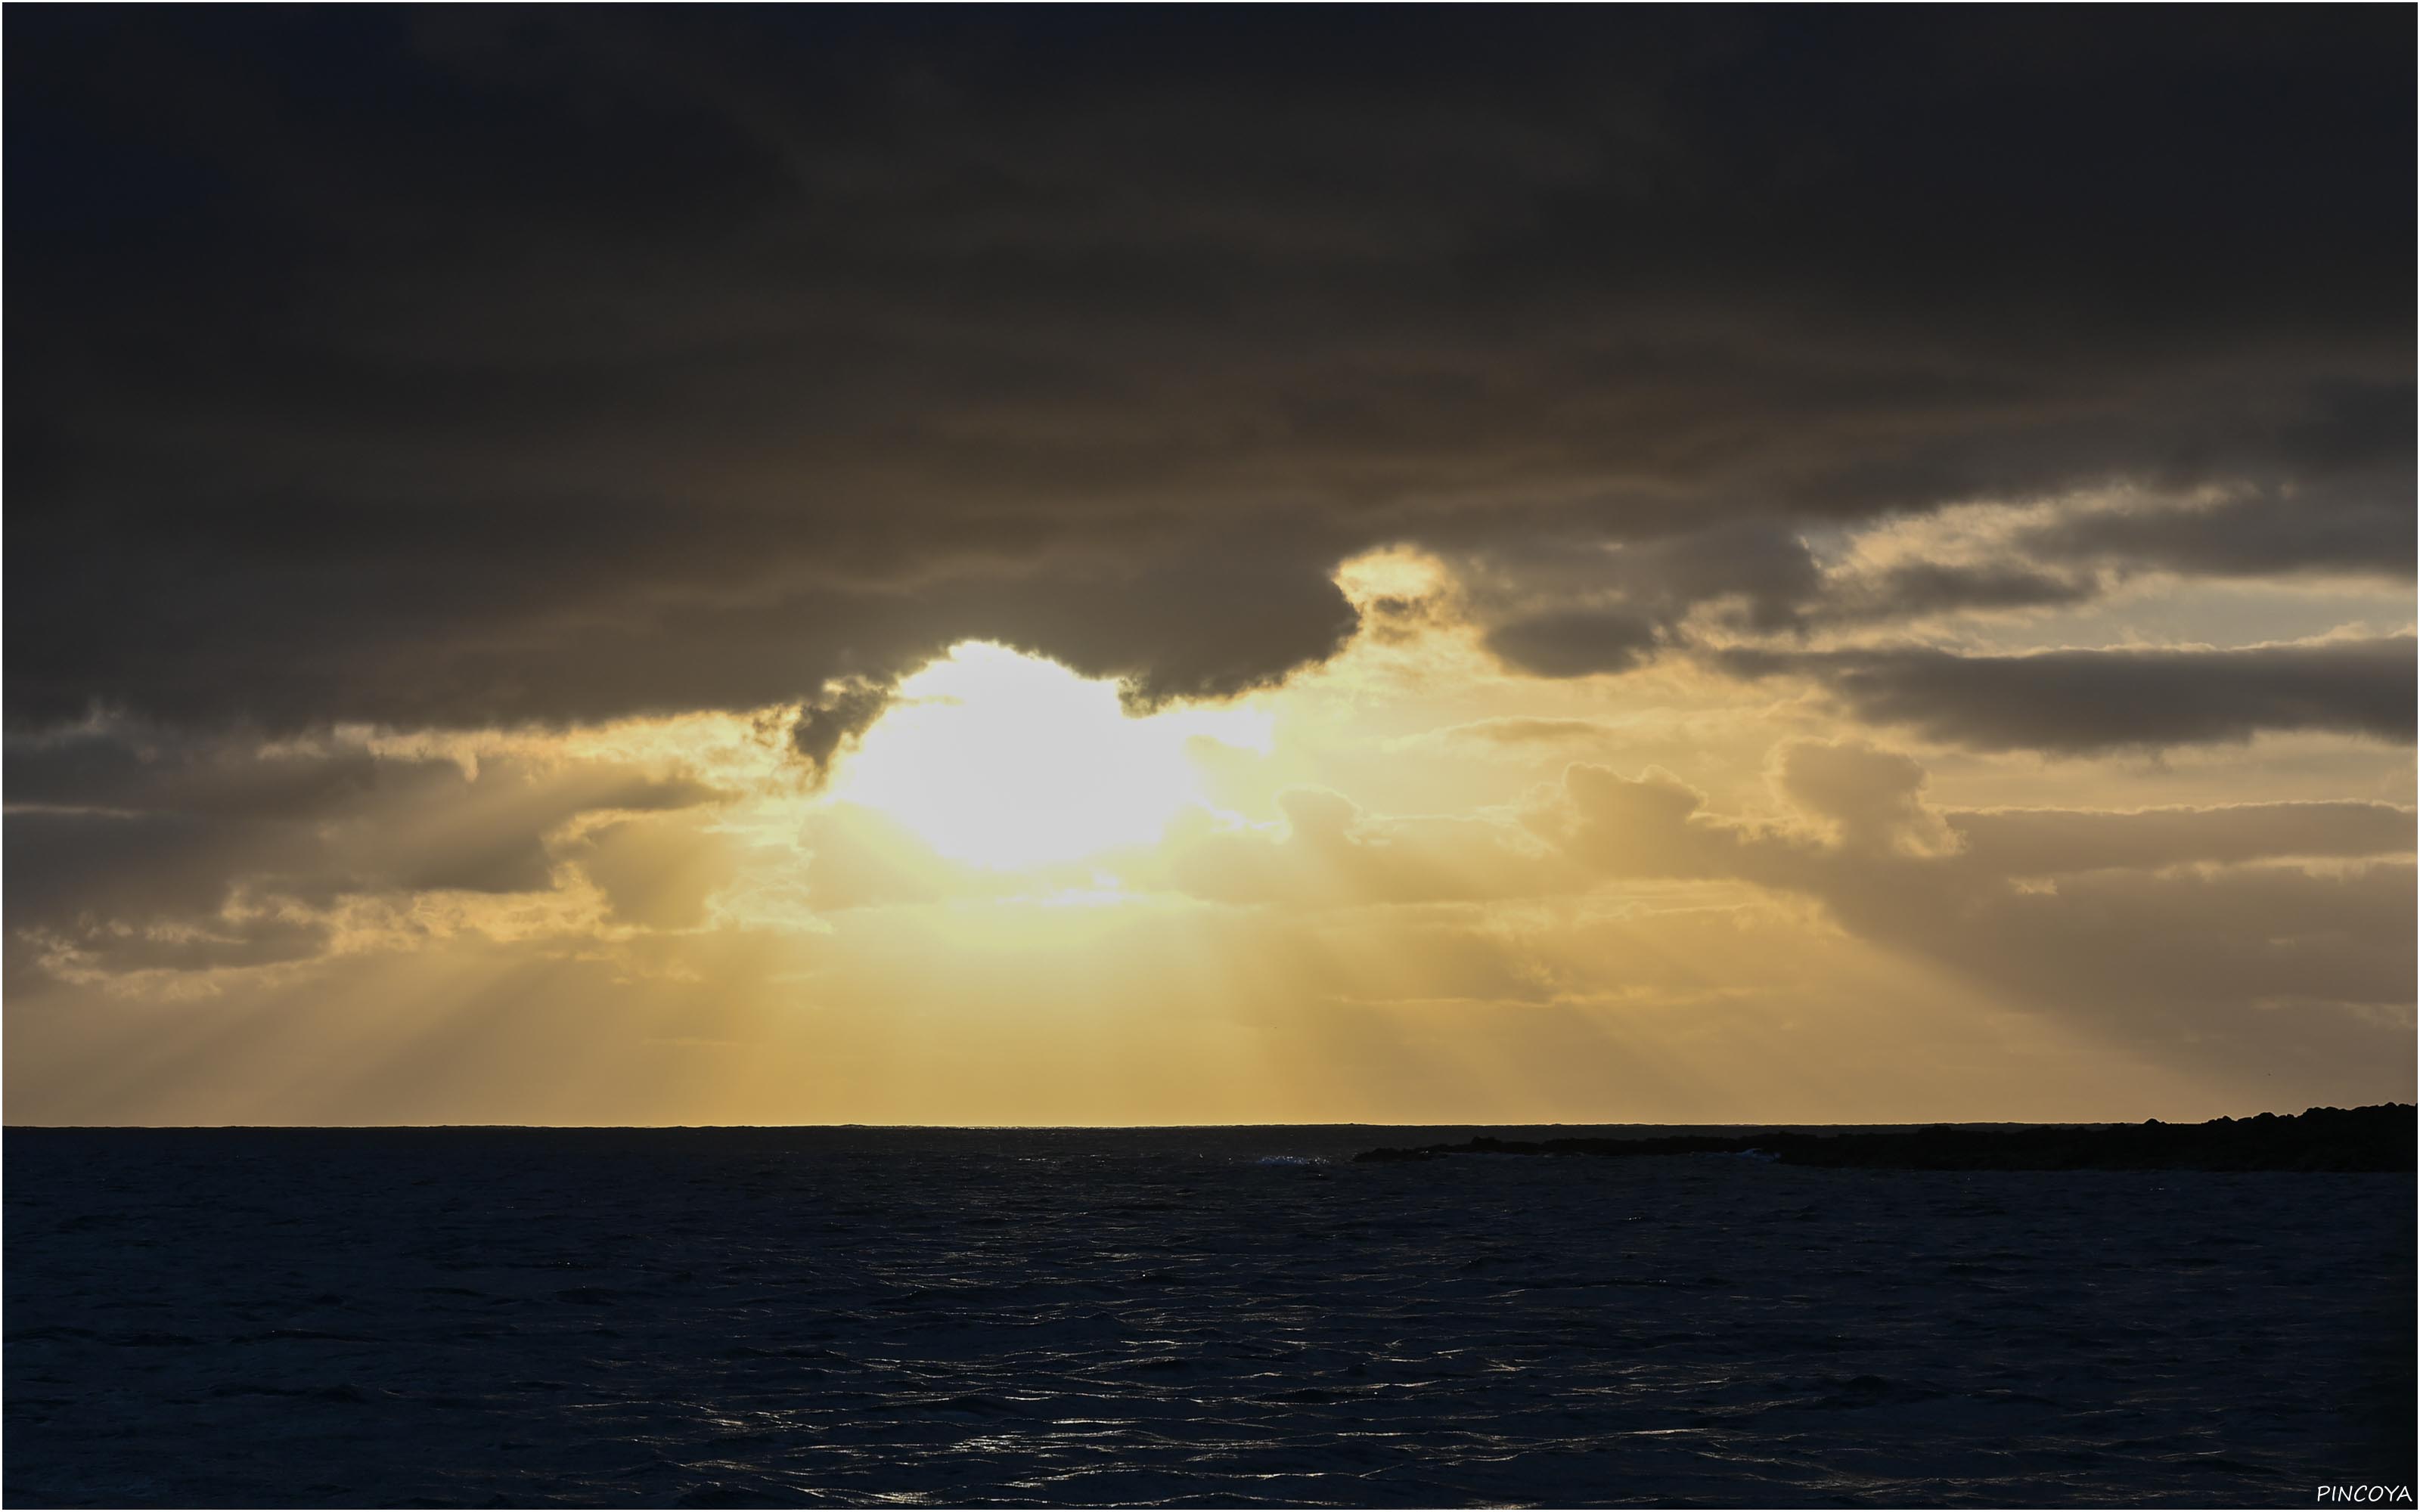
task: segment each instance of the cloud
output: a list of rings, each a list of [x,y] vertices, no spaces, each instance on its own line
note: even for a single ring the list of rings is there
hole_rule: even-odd
[[[1823,586],[1816,560],[1795,527],[1786,520],[1753,516],[1736,520],[1676,529],[1652,526],[1633,539],[1621,540],[1599,528],[1595,533],[1553,532],[1470,547],[1459,560],[1463,587],[1473,617],[1485,626],[1484,642],[1508,667],[1533,676],[1568,677],[1629,671],[1686,636],[1685,624],[1702,609],[1739,630],[1759,634],[1802,628],[1807,607]]]
[[[1460,18],[1254,17],[848,25],[737,12],[518,17],[264,13],[238,26],[51,15],[14,27],[10,363],[42,378],[12,398],[8,710],[16,724],[73,721],[97,705],[194,724],[482,726],[799,703],[831,678],[890,679],[958,638],[1000,639],[1133,684],[1144,702],[1263,684],[1333,654],[1354,619],[1328,579],[1338,561],[1389,542],[1514,565],[1488,622],[1513,664],[1551,674],[1627,666],[1690,612],[1789,631],[1810,593],[1804,529],[2121,479],[2238,489],[2245,561],[2330,487],[2372,512],[2299,560],[2345,559],[2408,528],[2411,347],[2398,33],[2383,12],[2191,23],[1845,13],[1821,18],[1543,13],[1475,30]],[[1900,583],[1902,597],[1971,602],[2040,590],[2015,578]],[[2191,564],[2190,548],[2104,532],[2072,553]],[[1553,587],[1558,554],[1605,575],[1575,597]]]
[[[1206,952],[1261,995],[1544,1004],[1589,991],[1648,942],[1647,923],[1548,966],[1511,939],[1524,918],[1713,897],[2133,1028],[2196,1033],[2198,994],[2221,1032],[2278,1045],[2296,1011],[2408,1008],[2407,814],[2374,807],[1944,808],[1910,760],[1851,742],[1784,746],[1765,810],[1730,795],[1755,770],[1741,730],[1846,715],[1965,750],[2065,756],[2305,733],[2410,744],[2409,637],[2278,643],[2337,624],[2392,622],[2380,583],[2408,585],[2414,527],[2408,19],[2385,9],[2081,18],[2046,11],[1018,12],[259,10],[207,18],[54,8],[10,15],[8,170],[8,965],[85,1003],[125,986],[305,964],[472,1016],[464,963],[495,988],[487,1023],[580,1026],[547,1059],[396,1051],[398,1064],[551,1067],[585,1031],[584,996],[615,972],[703,972],[680,1026],[714,1034],[732,981],[822,969],[826,937],[882,935],[860,994],[886,1010],[896,980],[956,996],[973,969],[932,945],[983,933],[1031,894],[1098,887],[1097,863],[1141,895],[1132,914],[1216,918]],[[1212,785],[1258,819],[1187,816],[1164,847],[1028,877],[955,865],[879,814],[801,794],[881,714],[886,689],[959,640],[1043,653],[1085,676],[1120,679],[1130,709],[1295,681],[1270,751]],[[2196,795],[2401,794],[2359,748],[2294,769],[2195,764]],[[1539,799],[1478,787],[1615,731],[1650,738],[1715,799],[1670,775],[1580,768]],[[745,712],[763,727],[746,758],[693,768],[659,716]],[[1213,992],[1171,965],[1180,930],[1121,964],[1174,998]],[[564,999],[533,1019],[494,1004],[565,955]],[[1730,986],[1721,927],[1657,980]],[[1458,760],[1402,761],[1385,737],[1443,724]],[[2022,651],[2166,633],[2237,648]],[[1815,691],[1771,708],[1704,666]],[[2226,581],[2126,618],[2170,577]]]
[[[2102,583],[2091,575],[2059,574],[2019,563],[1966,564],[1914,561],[1895,565],[1867,578],[1835,585],[1817,613],[1825,621],[1838,624],[1890,622],[1967,611],[2054,608],[2084,603],[2102,592]]]
[[[1855,741],[1831,742],[1801,739],[1784,743],[1775,753],[1772,782],[1777,792],[1798,809],[1825,822],[1843,847],[1880,854],[1921,856],[1946,855],[1958,849],[1957,836],[1923,798],[1928,775],[1915,759]]]
[[[1974,866],[2011,877],[2049,876],[2111,869],[2149,870],[2194,864],[2236,864],[2272,858],[2357,857],[2407,855],[2414,849],[2414,814],[2411,809],[2383,803],[2340,801],[2254,803],[2120,810],[2003,810],[1953,811],[1946,816]]]
[[[644,820],[614,823],[586,833],[570,853],[585,875],[605,893],[613,918],[654,930],[685,930],[705,924],[712,897],[734,880],[737,871],[736,850],[727,838],[691,824]]]
[[[792,748],[807,759],[820,777],[827,774],[840,747],[862,733],[890,705],[895,695],[891,687],[861,678],[829,681],[817,701],[808,705],[798,717],[791,732]]]
[[[199,974],[282,965],[318,958],[329,949],[334,932],[325,920],[274,913],[225,914],[198,919],[101,926],[87,922],[25,931],[11,944],[11,953],[31,950],[43,969],[63,977],[89,974],[111,977],[155,973]],[[28,980],[15,962],[11,983]]]
[[[1809,818],[1831,822],[1833,835],[1709,814],[1701,795],[1660,772],[1635,779],[1582,764],[1567,771],[1560,843],[1605,875],[1734,880],[1814,898],[1851,933],[2020,995],[2038,1011],[2081,1018],[2118,1039],[2243,1064],[2268,1054],[2322,1066],[2367,1034],[2372,1046],[2409,1042],[2408,1009],[2414,986],[2408,927],[2414,901],[2412,810],[2371,804],[2280,804],[2127,811],[1941,810],[1923,801],[1923,770],[1903,754],[1850,742],[1795,744],[1776,753],[1776,788]]]
[[[1574,676],[1626,671],[1652,656],[1659,645],[1656,625],[1641,617],[1612,610],[1563,610],[1519,619],[1488,631],[1487,647],[1515,670],[1544,676]]]
[[[1929,740],[1980,751],[2036,750],[2066,755],[2245,740],[2264,732],[2316,731],[2409,745],[2414,737],[2414,640],[2408,636],[2346,639],[2224,649],[2129,648],[1985,656],[1918,647],[1796,653],[1738,650],[1716,654],[1715,664],[1741,676],[1807,676],[1830,689],[1860,720],[1907,728]]]
[[[2266,578],[2301,573],[2333,574],[2404,582],[2411,578],[2415,546],[2414,514],[2401,496],[2406,478],[2390,466],[2375,465],[2351,477],[2325,476],[2296,489],[2252,489],[2180,507],[2108,507],[2073,512],[2039,525],[2011,543],[2016,548],[2055,562],[2086,563],[2122,571],[2154,570],[2229,578]],[[2408,461],[2412,449],[2411,393],[2388,388],[2379,397],[2396,410],[2392,424],[2381,424],[2396,447],[2397,467]]]
[[[1570,717],[1497,717],[1447,727],[1390,741],[1390,749],[1416,745],[1462,744],[1488,747],[1544,747],[1601,742],[1619,733],[1620,726],[1601,721]]]
[[[325,848],[308,827],[275,822],[253,823],[172,814],[49,812],[15,810],[0,826],[10,884],[6,893],[8,921],[11,928],[92,918],[105,923],[115,918],[192,918],[217,914],[240,876],[286,878],[318,874],[329,864]]]
[[[465,779],[461,767],[450,759],[380,756],[359,745],[324,748],[271,746],[255,737],[194,738],[174,729],[78,730],[43,738],[20,736],[5,742],[5,783],[11,805],[167,814],[226,820],[313,820],[336,815],[370,803],[457,789]]]
[[[83,968],[111,971],[201,969],[306,958],[331,939],[333,914],[344,898],[452,892],[497,895],[548,891],[556,886],[554,837],[595,816],[664,814],[706,807],[728,795],[686,773],[611,761],[551,761],[492,753],[471,769],[448,760],[392,756],[334,739],[314,747],[263,747],[256,738],[187,736],[139,729],[11,740],[7,747],[7,924],[12,970],[32,940],[38,953],[70,951]],[[613,841],[611,829],[581,845],[590,864],[608,876],[637,841]],[[622,897],[645,890],[630,881]]]

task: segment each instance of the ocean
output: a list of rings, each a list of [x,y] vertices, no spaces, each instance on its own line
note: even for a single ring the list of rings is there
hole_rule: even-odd
[[[2071,1504],[2313,1505],[2319,1487],[2413,1482],[2415,1209],[2412,1175],[1812,1170],[1723,1155],[1630,1160],[1470,1157],[1404,1165],[1351,1165],[1356,1149],[1468,1137],[1450,1128],[8,1131],[6,1137],[5,1498],[9,1505],[965,1504],[1265,1505]]]

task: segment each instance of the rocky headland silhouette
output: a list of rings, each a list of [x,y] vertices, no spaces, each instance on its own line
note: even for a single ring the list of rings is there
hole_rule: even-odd
[[[1356,1162],[1410,1162],[1472,1154],[1624,1157],[1718,1154],[1760,1157],[1795,1165],[1931,1170],[2156,1170],[2368,1172],[2412,1171],[2419,1123],[2412,1104],[2388,1103],[2347,1109],[2322,1106],[2297,1115],[2223,1118],[2198,1124],[2058,1125],[2008,1128],[1939,1125],[1891,1131],[1823,1134],[1774,1131],[1745,1136],[1674,1135],[1636,1138],[1579,1137],[1528,1141],[1480,1136],[1462,1143],[1368,1149],[1354,1156]]]

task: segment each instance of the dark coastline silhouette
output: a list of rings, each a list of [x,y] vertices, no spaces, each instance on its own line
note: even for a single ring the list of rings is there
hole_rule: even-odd
[[[1356,1162],[1427,1161],[1460,1154],[1635,1157],[1700,1154],[1764,1155],[1783,1164],[1812,1166],[1941,1170],[2149,1170],[2391,1172],[2415,1169],[2415,1108],[2412,1104],[2390,1103],[2349,1109],[2315,1106],[2301,1115],[2223,1118],[2199,1124],[2062,1125],[2013,1129],[1933,1126],[1901,1131],[1822,1134],[1776,1131],[1744,1136],[1669,1135],[1632,1139],[1583,1137],[1524,1141],[1480,1136],[1462,1143],[1368,1149],[1354,1156]]]

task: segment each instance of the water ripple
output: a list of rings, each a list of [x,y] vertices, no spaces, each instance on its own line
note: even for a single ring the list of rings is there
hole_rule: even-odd
[[[1372,1130],[1367,1131],[11,1132],[7,1138],[6,1495],[10,1504],[965,1504],[1313,1505],[2155,1503],[2308,1505],[2317,1484],[2412,1480],[2412,1183],[2407,1176],[1838,1172],[1720,1159],[1338,1165]]]

